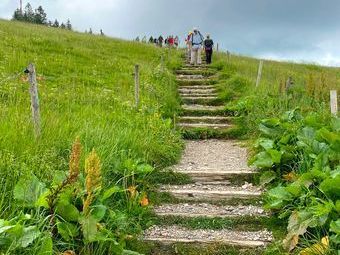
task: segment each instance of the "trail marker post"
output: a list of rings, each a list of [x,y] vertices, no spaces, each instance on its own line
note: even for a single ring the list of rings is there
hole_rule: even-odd
[[[263,64],[263,60],[260,60],[259,67],[258,66],[258,71],[256,83],[256,87],[258,87],[260,83],[262,75]]]
[[[216,47],[216,51],[219,52],[219,43],[217,43]]]
[[[31,106],[32,116],[34,127],[34,129],[36,137],[39,137],[41,133],[41,129],[40,110],[39,101],[38,90],[38,86],[37,84],[35,67],[31,62],[25,71],[27,74],[28,72],[30,86],[29,91],[31,99]]]
[[[139,106],[139,89],[140,85],[139,72],[139,65],[135,65],[135,74],[134,72],[135,80],[135,104],[137,110]]]
[[[335,116],[337,116],[338,112],[338,105],[337,90],[331,90],[330,93],[330,104],[331,114]]]

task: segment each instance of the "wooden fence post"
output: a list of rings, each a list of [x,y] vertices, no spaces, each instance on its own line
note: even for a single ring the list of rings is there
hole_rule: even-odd
[[[260,61],[258,69],[258,73],[256,83],[256,87],[258,87],[260,83],[262,75],[263,64],[263,60],[260,60]]]
[[[335,116],[337,116],[338,112],[338,105],[337,90],[331,90],[330,93],[330,102],[331,114]]]
[[[139,89],[140,85],[139,76],[139,65],[135,65],[135,74],[134,72],[135,78],[135,105],[138,110],[139,104]]]
[[[227,56],[228,64],[230,61],[231,55],[229,51],[227,51]]]
[[[39,137],[41,133],[41,129],[40,110],[39,105],[38,86],[36,76],[35,66],[31,63],[30,63],[26,71],[28,73],[30,86],[29,91],[31,99],[31,108],[33,121],[35,133],[36,137]]]
[[[219,43],[217,43],[216,47],[216,51],[219,52]]]

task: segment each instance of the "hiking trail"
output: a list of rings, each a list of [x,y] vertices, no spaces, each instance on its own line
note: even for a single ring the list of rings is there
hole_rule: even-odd
[[[168,225],[164,224],[153,226],[145,231],[143,240],[165,245],[174,244],[185,244],[190,245],[194,244],[232,247],[234,249],[240,249],[240,255],[242,249],[262,249],[273,240],[272,233],[263,226],[248,227],[247,222],[251,222],[253,218],[269,217],[261,207],[261,189],[252,184],[257,171],[247,166],[247,149],[238,141],[228,139],[233,130],[237,128],[233,122],[233,118],[226,113],[224,105],[218,98],[214,71],[204,64],[197,67],[185,64],[183,68],[177,71],[177,77],[179,84],[179,90],[182,100],[182,115],[178,120],[177,126],[183,131],[183,135],[186,139],[186,147],[181,160],[172,170],[177,173],[186,174],[191,177],[192,183],[183,185],[160,185],[159,191],[171,194],[177,201],[172,204],[163,204],[154,208],[156,216],[194,222],[194,218],[200,221],[219,219],[228,219],[232,222],[231,227],[215,229],[201,228],[193,223],[190,228],[177,225]],[[214,253],[209,254],[220,254],[217,247]]]

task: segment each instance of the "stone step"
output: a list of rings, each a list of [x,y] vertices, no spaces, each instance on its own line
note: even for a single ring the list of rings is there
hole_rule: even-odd
[[[216,87],[213,85],[205,85],[201,84],[203,85],[183,85],[179,86],[179,90],[216,90]]]
[[[192,104],[197,105],[195,104],[206,105],[212,105],[210,106],[216,105],[220,105],[221,101],[218,97],[210,96],[204,96],[206,97],[199,96],[193,97],[195,96],[189,96],[187,97],[181,97],[181,101],[185,104],[188,105]]]
[[[205,85],[214,84],[215,82],[214,80],[206,79],[202,78],[204,79],[177,79],[178,82],[182,85]]]
[[[176,78],[180,80],[198,80],[205,79],[207,78],[200,74],[179,74],[181,75],[177,75]]]
[[[232,125],[228,124],[209,123],[208,123],[178,123],[177,126],[181,128],[209,128],[217,130],[218,129],[226,129],[232,127]]]
[[[186,69],[180,69],[176,71],[176,74],[189,75],[195,75],[199,74],[205,76],[210,76],[215,74],[215,72],[213,72],[207,69],[188,68],[184,68]]]
[[[217,96],[216,90],[215,88],[205,89],[198,88],[194,88],[186,89],[180,88],[178,91],[183,94],[216,94]]]
[[[218,94],[214,93],[204,93],[206,94],[202,93],[180,93],[180,96],[183,98],[209,98],[213,97],[214,99],[216,98],[217,100]]]
[[[199,201],[203,200],[207,201],[224,201],[234,199],[246,199],[259,198],[262,193],[260,189],[251,185],[247,185],[246,187],[235,186],[221,185],[208,185],[197,183],[193,184],[181,185],[164,185],[160,186],[160,191],[169,193],[175,197],[179,199],[188,200],[194,200]]]
[[[182,104],[183,114],[183,115],[200,116],[212,115],[215,116],[224,115],[225,111],[225,107],[223,106],[214,106],[195,104],[184,104],[183,106]]]
[[[234,118],[219,116],[183,116],[178,118],[178,122],[191,123],[230,123],[233,119]]]
[[[192,101],[197,100],[217,100],[218,98],[219,97],[208,95],[204,96],[200,95],[196,95],[196,96],[191,95],[189,96],[182,96],[182,100],[188,100]]]
[[[203,69],[207,69],[209,66],[205,64],[197,65],[185,64],[184,67],[188,68]]]
[[[248,216],[249,217],[265,217],[269,215],[262,209],[262,207],[250,205],[237,205],[233,206],[229,205],[217,205],[206,203],[194,203],[196,204],[188,203],[180,203],[178,204],[166,204],[154,207],[154,212],[159,216],[172,216],[190,218],[198,217],[211,218],[231,218]]]
[[[192,181],[204,184],[208,184],[207,183],[216,185],[217,184],[223,184],[223,182],[234,183],[244,183],[245,181],[252,182],[257,172],[244,169],[230,170],[217,170],[211,169],[207,167],[206,169],[192,170],[176,170],[175,172],[181,173],[182,174],[186,174],[190,176]]]
[[[234,231],[226,229],[221,230],[217,230],[189,229],[183,227],[177,226],[153,226],[144,232],[143,240],[148,241],[159,242],[164,244],[179,243],[189,243],[212,244],[219,244],[242,247],[264,247],[270,243],[273,239],[272,233],[266,230],[258,231]]]

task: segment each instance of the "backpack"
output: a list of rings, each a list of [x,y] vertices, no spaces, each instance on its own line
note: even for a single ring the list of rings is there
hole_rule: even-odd
[[[201,31],[197,31],[200,36],[202,42],[203,44],[204,38],[200,32]],[[193,45],[193,42],[194,32],[191,36],[191,42]]]

